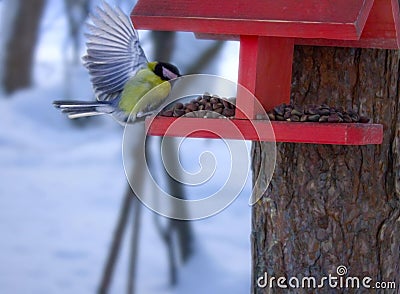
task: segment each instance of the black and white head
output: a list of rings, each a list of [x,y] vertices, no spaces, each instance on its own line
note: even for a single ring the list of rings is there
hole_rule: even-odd
[[[177,78],[181,76],[177,67],[169,63],[161,62],[154,62],[154,68],[152,68],[152,69],[156,75],[158,75],[162,79],[167,81],[170,80]]]

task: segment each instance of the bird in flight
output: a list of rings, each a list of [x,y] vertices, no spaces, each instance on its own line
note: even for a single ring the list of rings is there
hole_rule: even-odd
[[[90,16],[91,23],[87,23],[90,33],[86,34],[87,54],[82,58],[84,66],[88,69],[91,81],[97,101],[62,100],[56,101],[52,103],[71,119],[82,117],[106,114],[110,115],[122,123],[130,123],[153,113],[169,94],[171,90],[171,85],[170,81],[180,76],[178,68],[172,64],[158,61],[150,62],[147,59],[139,41],[138,35],[131,22],[130,18],[117,7],[113,8],[104,1],[103,8],[96,7],[96,14]]]

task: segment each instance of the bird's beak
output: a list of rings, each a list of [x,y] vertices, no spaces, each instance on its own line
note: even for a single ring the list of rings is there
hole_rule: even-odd
[[[178,75],[167,69],[168,68],[163,67],[163,76],[169,79],[170,80],[178,78],[181,75]]]

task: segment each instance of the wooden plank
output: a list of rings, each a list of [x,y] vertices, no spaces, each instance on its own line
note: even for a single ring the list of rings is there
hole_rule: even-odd
[[[374,4],[362,34],[362,38],[365,39],[381,38],[388,39],[398,39],[399,19],[399,4],[398,0],[375,0]]]
[[[365,48],[388,49],[400,49],[400,41],[399,39],[400,33],[395,33],[398,34],[396,37],[375,37],[367,38],[363,37],[359,40],[345,40],[323,39],[306,39],[298,38],[294,39],[295,45],[325,46],[338,47]],[[195,36],[199,39],[215,40],[222,41],[240,41],[240,36],[236,35],[229,35],[207,34],[196,33]],[[399,32],[399,30],[396,31]]]
[[[317,39],[296,39],[295,43],[301,45],[328,46],[334,46],[366,48],[396,49],[400,49],[400,12],[398,0],[375,0],[369,16],[365,25],[365,27],[359,40],[339,40]]]
[[[383,139],[383,126],[379,124],[374,124],[316,123],[272,122],[261,120],[219,119],[185,118],[175,118],[157,117],[158,118],[146,120],[147,135],[158,136],[187,137],[199,138],[218,139],[223,138],[228,139],[276,142],[308,143],[317,144],[356,145],[381,144]]]
[[[275,132],[277,142],[311,143],[316,144],[356,145],[381,144],[383,139],[383,126],[379,124],[366,124],[352,123],[348,124],[340,123],[307,123],[272,122],[273,128]]]
[[[187,31],[201,33],[237,35],[249,35],[303,38],[321,38],[351,40],[358,40],[365,24],[374,0],[305,0],[301,1],[295,0],[238,0],[222,1],[206,0],[198,1],[176,0],[139,0],[136,5],[131,15],[134,25],[138,29],[177,31]]]
[[[388,49],[400,49],[400,42],[397,37],[395,38],[363,38],[359,40],[355,41],[347,40],[339,40],[317,39],[296,39],[295,42],[296,45],[324,46],[340,47],[363,48]]]
[[[272,37],[242,36],[240,45],[239,68],[238,83],[249,90],[260,102],[263,109],[258,109],[253,97],[241,92],[239,87],[236,101],[237,111],[236,118],[253,119],[257,114],[264,113],[264,109],[269,110],[278,104],[290,102],[290,94],[292,74],[292,67],[294,44],[293,39]]]
[[[343,40],[318,38],[314,39],[306,38],[295,38],[295,45],[329,46],[347,47],[360,48],[369,48],[392,49],[400,49],[400,12],[398,0],[375,0],[374,2],[363,31],[359,40]],[[225,40],[240,40],[240,36],[236,34],[232,35],[213,34],[201,33],[195,33],[197,38],[202,39]]]

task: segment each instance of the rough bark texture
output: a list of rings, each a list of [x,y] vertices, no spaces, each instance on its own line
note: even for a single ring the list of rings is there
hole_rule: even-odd
[[[398,289],[383,293],[399,293],[400,273],[400,143],[399,52],[387,50],[340,48],[304,47],[295,48],[292,87],[292,100],[297,104],[324,103],[352,108],[384,125],[384,139],[382,145],[358,146],[339,146],[277,143],[277,162],[274,175],[266,194],[253,208],[252,242],[253,250],[253,293],[299,293],[315,291],[298,289],[288,291],[277,288],[257,288],[257,278],[267,272],[269,276],[297,277],[310,276],[320,277],[335,274],[337,266],[344,265],[348,268],[348,276],[358,277],[369,276],[374,281],[395,281]],[[253,170],[256,175],[263,172],[262,152],[258,143],[253,146]],[[322,293],[365,293],[366,289],[352,290],[338,289],[334,290],[326,287],[316,291]]]
[[[11,93],[17,90],[31,86],[31,74],[36,44],[41,17],[46,1],[44,0],[31,0],[30,2],[19,0],[20,3],[13,29],[12,36],[6,45],[5,62],[5,71],[3,80],[4,88],[7,93]]]

